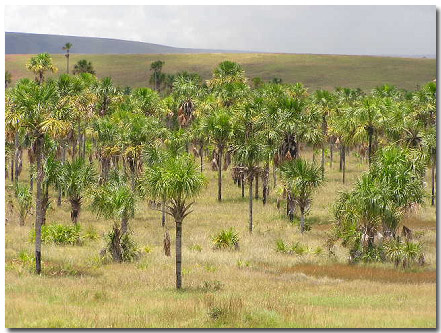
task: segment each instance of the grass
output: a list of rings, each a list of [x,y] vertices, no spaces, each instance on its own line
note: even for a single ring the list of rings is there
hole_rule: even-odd
[[[184,70],[192,72],[198,72],[204,80],[210,78],[215,67],[224,60],[232,60],[241,64],[249,78],[258,77],[268,81],[277,76],[287,83],[302,82],[307,87],[314,90],[319,88],[332,90],[337,86],[369,90],[380,85],[387,83],[409,90],[413,90],[436,77],[436,59],[426,59],[362,56],[318,55],[298,54],[174,54],[153,55],[149,54],[131,55],[84,55],[72,53],[70,57],[71,69],[78,60],[85,58],[92,62],[98,77],[111,76],[116,84],[122,86],[139,87],[148,86],[149,72],[150,63],[159,59],[165,61],[164,72],[173,73]],[[5,55],[5,69],[12,73],[13,84],[17,79],[24,77],[33,78],[32,74],[25,69],[25,64],[32,55]],[[53,55],[54,63],[59,69],[63,74],[67,65],[63,54]]]
[[[336,160],[331,170],[328,163],[326,169],[327,181],[314,197],[311,213],[307,218],[311,223],[311,231],[301,234],[296,224],[291,224],[276,207],[274,190],[270,191],[270,203],[263,207],[261,200],[255,203],[255,230],[251,236],[248,231],[248,203],[246,198],[242,199],[240,188],[234,185],[229,171],[224,173],[224,202],[218,204],[216,193],[216,172],[205,171],[210,182],[194,205],[194,212],[187,217],[183,224],[183,291],[175,291],[174,245],[171,258],[164,256],[162,249],[163,233],[160,212],[151,210],[146,202],[141,203],[135,217],[130,223],[136,241],[141,249],[148,248],[138,262],[104,265],[99,259],[99,252],[104,246],[103,234],[111,228],[111,222],[97,217],[87,209],[87,200],[80,218],[83,233],[98,234],[99,238],[94,237],[86,238],[81,246],[42,244],[43,273],[40,277],[33,274],[33,245],[28,239],[34,215],[29,216],[24,227],[19,226],[17,211],[6,202],[6,287],[6,327],[254,327],[309,327],[313,328],[346,327],[436,327],[436,211],[429,203],[405,222],[414,230],[421,233],[428,266],[409,270],[395,269],[390,264],[370,264],[351,266],[347,264],[348,251],[337,246],[335,258],[329,258],[326,249],[320,253],[309,251],[300,256],[275,252],[275,244],[279,238],[290,244],[299,243],[313,250],[319,247],[325,249],[326,233],[330,227],[330,206],[336,198],[337,191],[351,187],[356,178],[367,166],[351,156],[348,160],[347,184],[342,186]],[[236,251],[213,250],[211,235],[233,226],[240,236],[240,249]],[[47,222],[60,221],[70,225],[70,205],[66,201],[57,209],[55,200],[48,214]],[[174,244],[174,225],[167,216],[167,226]],[[27,160],[20,180],[27,181]],[[304,151],[302,155],[311,158],[310,151]]]

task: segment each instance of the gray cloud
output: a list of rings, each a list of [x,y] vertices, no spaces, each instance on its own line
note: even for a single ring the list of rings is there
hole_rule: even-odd
[[[57,34],[114,38],[141,41],[179,47],[248,50],[270,52],[352,54],[393,55],[436,55],[436,6],[430,6],[5,6],[5,31]]]

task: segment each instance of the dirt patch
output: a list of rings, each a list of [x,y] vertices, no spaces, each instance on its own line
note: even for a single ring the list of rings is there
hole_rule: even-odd
[[[302,273],[316,277],[324,277],[347,280],[355,280],[359,279],[364,280],[378,281],[394,283],[436,283],[436,271],[408,272],[397,270],[384,268],[370,267],[355,265],[350,265],[336,264],[334,265],[298,265],[290,267],[285,267],[277,269],[277,273]]]

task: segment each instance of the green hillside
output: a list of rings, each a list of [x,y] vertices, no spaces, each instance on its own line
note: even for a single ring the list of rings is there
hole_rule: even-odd
[[[282,78],[283,82],[301,82],[311,89],[333,89],[338,86],[358,88],[365,90],[387,83],[410,90],[436,78],[436,59],[378,57],[366,56],[308,55],[282,54],[162,54],[118,55],[89,55],[71,54],[71,69],[78,60],[85,58],[92,62],[99,77],[111,76],[117,85],[135,87],[148,86],[149,64],[158,59],[165,61],[164,72],[173,73],[184,70],[199,73],[205,80],[210,77],[213,69],[223,60],[230,60],[240,63],[245,70],[248,77],[252,78],[257,76],[267,80],[277,77]],[[13,82],[20,78],[33,76],[25,68],[25,64],[32,55],[6,55],[5,64],[6,70],[12,73]],[[59,68],[59,73],[65,72],[66,64],[64,55],[53,55],[54,61]]]

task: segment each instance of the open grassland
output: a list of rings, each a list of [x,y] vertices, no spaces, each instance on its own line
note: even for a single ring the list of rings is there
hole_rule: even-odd
[[[369,90],[377,86],[387,83],[409,90],[413,90],[436,77],[436,59],[426,59],[360,56],[318,55],[288,54],[171,54],[111,55],[84,55],[72,53],[70,57],[71,70],[76,62],[81,59],[86,59],[92,62],[98,77],[111,76],[116,85],[135,87],[148,86],[149,72],[150,63],[157,60],[165,60],[164,73],[175,73],[181,71],[198,72],[204,80],[210,78],[213,70],[219,63],[225,60],[231,60],[242,65],[249,78],[260,77],[265,80],[270,80],[275,77],[279,77],[286,83],[302,82],[307,87],[313,89],[325,89],[332,90],[337,87],[360,88],[364,90]],[[6,70],[12,73],[13,84],[19,78],[27,77],[31,78],[32,74],[25,69],[25,64],[32,55],[6,55]],[[59,73],[64,73],[66,69],[66,60],[63,54],[52,55],[54,63],[59,69]]]
[[[405,221],[405,225],[421,234],[427,261],[427,266],[404,271],[387,264],[347,265],[347,250],[337,246],[334,257],[329,257],[324,244],[330,227],[330,206],[336,198],[337,191],[351,186],[356,178],[367,166],[352,156],[347,160],[347,184],[343,187],[336,160],[330,170],[329,162],[326,169],[327,182],[314,196],[310,217],[312,230],[301,235],[297,225],[289,223],[281,210],[276,207],[274,189],[270,194],[270,203],[264,207],[261,201],[255,201],[255,231],[251,236],[248,232],[248,200],[241,198],[241,190],[232,183],[230,171],[224,173],[224,200],[221,204],[216,201],[217,185],[215,172],[205,171],[209,182],[183,225],[183,291],[175,291],[174,244],[171,257],[165,257],[162,250],[163,231],[159,212],[151,210],[145,202],[141,203],[134,219],[130,222],[134,237],[144,254],[138,262],[119,264],[101,264],[98,253],[104,244],[102,237],[96,240],[86,240],[82,246],[61,246],[43,244],[43,273],[40,277],[31,273],[33,248],[29,235],[35,215],[28,217],[26,226],[20,228],[16,211],[11,209],[8,198],[6,205],[6,327],[432,327],[436,327],[436,213],[429,203]],[[240,235],[240,251],[214,251],[211,236],[221,230],[234,226]],[[98,218],[85,207],[80,218],[83,232],[94,229],[100,236],[111,228],[111,222]],[[311,251],[301,256],[275,252],[276,239],[305,244]],[[53,201],[54,209],[49,211],[47,222],[70,223],[70,206],[65,200],[59,209]],[[168,217],[167,226],[174,242],[174,224]],[[28,179],[27,169],[21,176],[22,181]],[[301,154],[311,160],[311,153],[305,151]],[[7,186],[7,195],[12,193]]]

